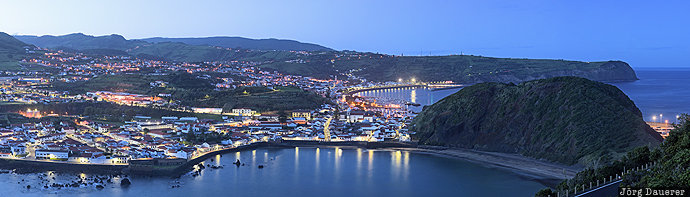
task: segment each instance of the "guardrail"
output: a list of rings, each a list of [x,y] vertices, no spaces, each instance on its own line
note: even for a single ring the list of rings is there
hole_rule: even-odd
[[[562,197],[560,196],[567,197],[572,196],[577,197],[584,196],[590,193],[610,186],[621,182],[626,174],[633,172],[644,171],[657,164],[654,162],[652,163],[648,163],[644,165],[637,167],[633,169],[625,169],[620,173],[614,175],[610,175],[607,180],[605,176],[603,180],[598,180],[595,182],[590,182],[587,184],[578,185],[571,189],[565,190],[557,191],[557,197]]]

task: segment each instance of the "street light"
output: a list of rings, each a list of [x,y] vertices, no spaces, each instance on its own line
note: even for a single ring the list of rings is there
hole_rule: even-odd
[[[653,118],[653,121],[656,121],[657,118],[655,114],[652,118]]]
[[[402,82],[403,80],[404,79],[400,78],[399,77],[398,82]]]
[[[414,78],[412,78],[411,81],[413,83],[415,83],[416,79]]]
[[[663,114],[660,114],[660,121],[663,121]]]

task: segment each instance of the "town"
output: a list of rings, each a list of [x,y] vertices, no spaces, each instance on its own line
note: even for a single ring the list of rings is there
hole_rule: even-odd
[[[256,66],[258,62],[206,62],[204,66],[188,63],[172,63],[139,59],[127,56],[95,56],[36,48],[32,49],[27,48],[27,53],[39,54],[35,58],[22,60],[23,64],[37,65],[51,69],[58,75],[37,71],[5,71],[0,78],[0,102],[5,106],[16,104],[107,103],[126,106],[151,107],[192,114],[188,116],[167,116],[153,117],[146,114],[139,114],[121,122],[105,122],[93,117],[54,111],[43,111],[29,108],[14,111],[29,120],[21,123],[13,122],[0,129],[0,157],[8,159],[86,164],[128,165],[129,161],[154,158],[191,160],[211,152],[236,148],[259,142],[290,140],[317,141],[364,141],[368,142],[395,141],[407,142],[411,140],[407,126],[416,113],[406,108],[410,103],[393,100],[383,101],[357,95],[355,90],[382,87],[404,87],[420,85],[413,80],[383,83],[370,82],[350,74],[344,74],[348,79],[322,79],[282,74],[275,71],[265,71]],[[99,91],[90,91],[83,93],[49,90],[54,83],[72,83],[91,80],[100,76],[125,75],[142,70],[153,70],[154,75],[165,75],[169,72],[178,71],[189,73],[220,73],[228,77],[214,77],[201,74],[202,78],[213,78],[217,90],[245,87],[265,87],[279,91],[276,87],[296,87],[328,99],[330,101],[312,109],[294,109],[280,113],[270,112],[264,113],[251,108],[241,107],[226,109],[219,107],[187,106],[172,98],[170,94],[163,93],[152,95],[125,92]],[[170,82],[162,80],[149,81],[149,88],[168,87]],[[210,115],[218,118],[202,118]],[[294,53],[312,53],[301,51]]]

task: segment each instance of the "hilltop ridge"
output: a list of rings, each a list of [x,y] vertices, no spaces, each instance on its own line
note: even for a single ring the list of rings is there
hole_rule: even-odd
[[[639,110],[635,105],[624,93],[614,86],[577,77],[557,77],[548,79],[530,81],[519,84],[489,83],[482,83],[464,88],[432,105],[427,107],[414,119],[412,128],[417,134],[420,144],[437,145],[519,154],[569,165],[578,164],[588,166],[611,161],[619,158],[628,151],[639,146],[658,146],[662,138],[645,123]]]
[[[76,33],[60,36],[14,36],[20,40],[40,47],[102,55],[129,55],[145,59],[181,62],[238,61],[255,62],[257,66],[287,74],[324,78],[351,74],[373,81],[388,81],[409,80],[414,77],[417,81],[453,81],[457,83],[471,84],[486,82],[510,82],[517,83],[531,80],[562,76],[576,76],[598,81],[631,81],[638,80],[635,71],[624,61],[611,61],[589,62],[561,60],[535,59],[498,58],[468,55],[429,56],[399,56],[365,52],[345,51],[337,51],[318,45],[289,40],[263,39],[257,40],[234,37],[184,38],[153,38],[137,40],[127,40],[122,35],[92,36]]]

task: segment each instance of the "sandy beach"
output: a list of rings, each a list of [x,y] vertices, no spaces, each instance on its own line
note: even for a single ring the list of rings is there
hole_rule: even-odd
[[[412,152],[457,158],[482,165],[508,170],[526,178],[535,180],[547,186],[555,186],[562,180],[574,177],[580,169],[570,166],[552,163],[526,157],[521,155],[504,153],[481,151],[466,149],[449,148],[441,149],[419,148],[391,148],[395,150],[413,151]]]

